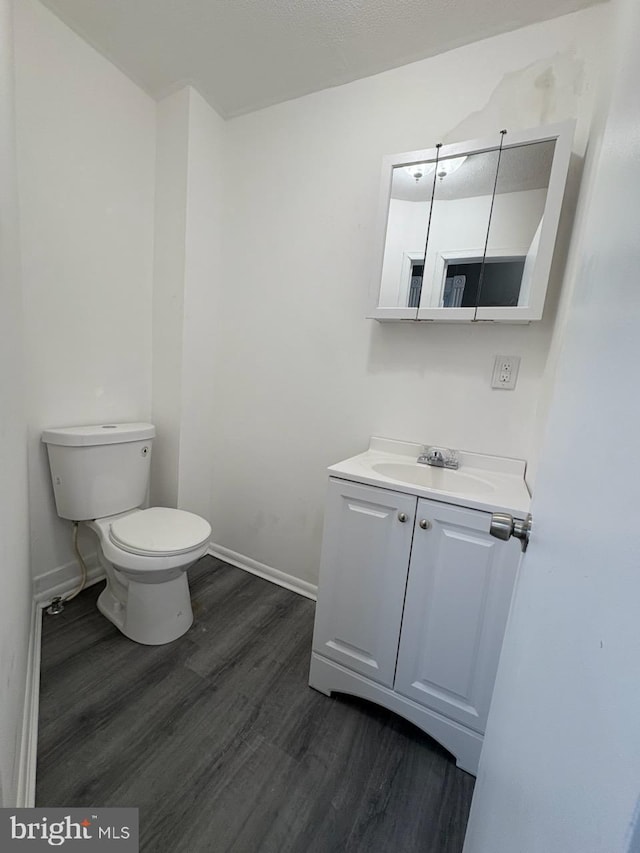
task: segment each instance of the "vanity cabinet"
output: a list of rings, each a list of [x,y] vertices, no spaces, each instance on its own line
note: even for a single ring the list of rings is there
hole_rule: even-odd
[[[520,554],[519,546],[513,541],[502,542],[489,536],[490,513],[331,477],[329,485],[309,685],[329,695],[334,691],[358,695],[376,702],[411,720],[455,755],[459,766],[475,775]]]

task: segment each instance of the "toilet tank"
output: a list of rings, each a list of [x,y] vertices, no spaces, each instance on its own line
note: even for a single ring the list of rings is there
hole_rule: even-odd
[[[152,439],[155,435],[155,426],[145,423],[123,423],[48,429],[43,432],[42,440],[47,446],[57,512],[63,518],[78,521],[100,518],[120,513],[140,506],[145,502],[149,481]]]

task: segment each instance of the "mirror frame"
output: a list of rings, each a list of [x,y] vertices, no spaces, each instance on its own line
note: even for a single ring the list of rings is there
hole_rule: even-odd
[[[383,158],[376,235],[377,257],[371,292],[371,307],[367,317],[381,321],[473,322],[482,321],[525,323],[538,320],[542,317],[571,156],[575,121],[568,121],[522,131],[507,132],[503,144],[503,149],[556,140],[538,250],[533,269],[529,303],[525,306],[442,308],[379,307],[379,299],[394,168],[407,166],[420,162],[436,161],[437,147],[388,155]],[[444,145],[439,148],[439,158],[482,153],[497,150],[500,146],[500,133],[491,137]]]

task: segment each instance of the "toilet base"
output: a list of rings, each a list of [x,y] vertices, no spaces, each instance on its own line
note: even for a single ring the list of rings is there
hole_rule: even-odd
[[[186,571],[173,580],[153,584],[138,583],[127,577],[125,600],[125,604],[116,593],[116,586],[111,578],[107,576],[107,585],[97,600],[97,606],[101,613],[108,619],[126,636],[133,641],[147,645],[159,645],[171,642],[186,633],[193,623],[193,615]]]

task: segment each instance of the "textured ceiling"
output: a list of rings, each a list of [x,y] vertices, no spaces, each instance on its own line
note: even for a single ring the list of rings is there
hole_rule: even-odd
[[[373,74],[477,40],[591,5],[598,0],[44,0],[44,4],[156,98],[165,95],[184,83],[192,83],[223,116],[228,117]]]

